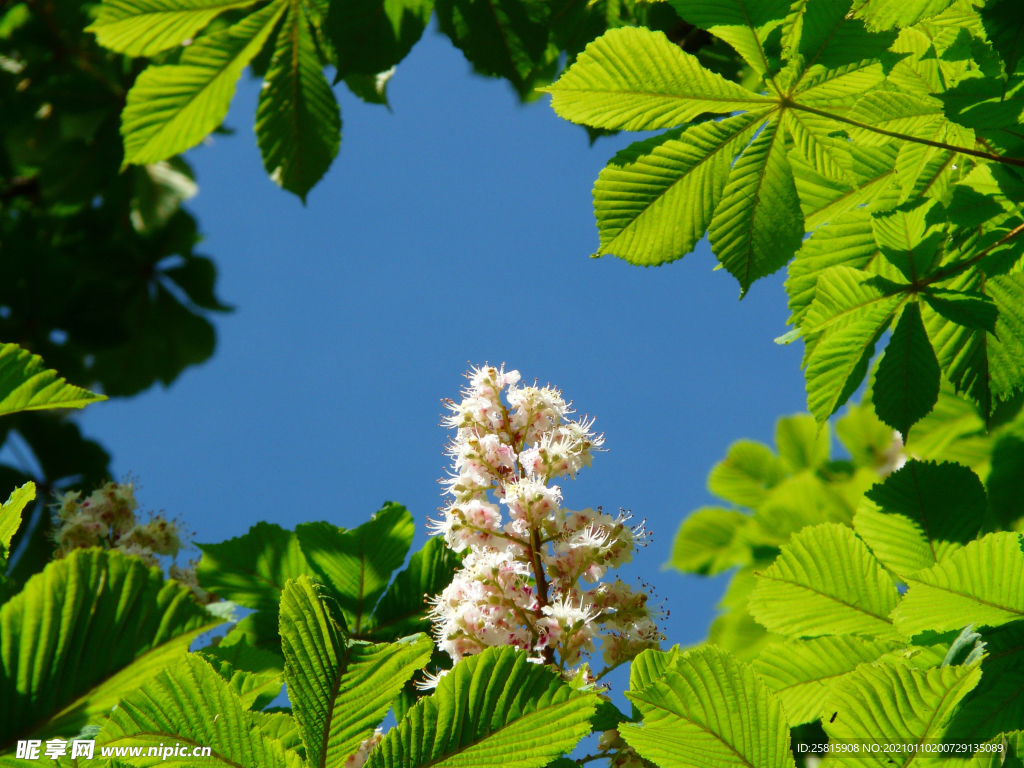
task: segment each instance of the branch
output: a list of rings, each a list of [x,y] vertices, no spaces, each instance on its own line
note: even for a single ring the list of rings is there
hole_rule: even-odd
[[[993,250],[1005,244],[1024,232],[1024,223],[1016,227],[1004,236],[969,259],[939,270],[935,274],[920,282],[919,285],[930,285],[954,277],[978,263]]]

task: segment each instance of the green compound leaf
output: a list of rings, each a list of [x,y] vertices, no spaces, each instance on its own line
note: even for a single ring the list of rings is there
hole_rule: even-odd
[[[896,637],[889,616],[899,601],[899,594],[891,578],[853,531],[842,524],[825,523],[804,529],[794,535],[771,566],[758,574],[756,587],[749,600],[749,610],[755,619],[773,632],[796,637],[855,634],[886,639]]]
[[[217,16],[227,10],[255,5],[256,0],[105,0],[99,7],[96,19],[86,30],[94,33],[99,44],[111,50],[135,57],[150,57],[160,52],[179,45],[191,38]]]
[[[180,743],[186,746],[210,747],[211,755],[203,759],[202,764],[230,768],[286,768],[294,762],[287,759],[282,743],[263,734],[261,727],[264,721],[260,713],[249,712],[231,687],[201,655],[191,653],[177,665],[160,673],[140,689],[122,700],[97,738],[98,745],[107,747],[130,746],[142,747],[142,757],[119,756],[119,760],[135,766],[163,765],[193,768],[198,762],[186,748],[187,756],[171,756],[156,759],[144,756],[148,748]]]
[[[722,196],[733,157],[747,144],[761,117],[754,112],[717,121],[710,121],[693,126],[683,132],[672,132],[637,143],[618,153],[600,173],[594,189],[594,207],[601,239],[598,255],[610,254],[637,265],[655,265],[675,260],[691,252],[704,235]]]
[[[737,511],[719,508],[705,507],[692,512],[681,524],[676,536],[671,557],[668,565],[683,572],[713,575],[737,566],[748,564],[750,557],[749,548],[737,541],[736,533],[749,522],[750,517]]]
[[[56,371],[44,368],[43,359],[14,344],[2,344],[0,348],[0,415],[25,411],[58,408],[81,408],[91,403],[106,400],[106,396],[98,395],[67,383]]]
[[[422,766],[458,766],[462,768],[488,768],[496,764],[518,768],[541,768],[557,757],[571,751],[582,737],[588,733],[598,700],[597,695],[574,690],[547,667],[530,663],[527,654],[508,647],[495,647],[459,662],[440,682],[434,695],[420,700],[369,756],[366,768],[418,768]]]
[[[663,768],[704,768],[708,766],[747,768],[792,768],[794,762],[790,749],[790,734],[781,703],[749,666],[714,645],[681,654],[670,669],[643,688],[627,692],[627,696],[644,716],[642,725],[620,725],[620,734],[641,756]]]
[[[275,50],[260,95],[256,116],[256,132],[265,167],[272,180],[303,199],[329,168],[340,146],[341,121],[338,105],[323,72],[310,24],[300,0],[292,0],[277,38]]]
[[[981,527],[987,507],[985,490],[979,478],[968,467],[948,462],[939,464],[911,459],[903,467],[869,490],[854,519],[854,527],[882,563],[902,578],[942,561],[976,537]]]
[[[789,723],[793,726],[817,720],[822,714],[825,700],[831,686],[855,670],[860,664],[873,662],[898,647],[895,643],[867,639],[851,635],[832,636],[804,640],[794,639],[767,645],[752,664],[753,668],[782,702]]]
[[[346,630],[354,636],[360,635],[377,602],[387,587],[393,571],[402,565],[412,542],[415,527],[411,514],[401,505],[389,503],[367,522],[352,531],[345,531],[327,523],[308,523],[297,526],[296,534],[309,565],[322,581],[329,586],[340,607],[346,623]]]
[[[22,592],[0,607],[0,635],[5,639],[0,650],[0,752],[6,751],[18,739],[77,734],[86,724],[98,724],[122,694],[141,684],[186,650],[196,635],[220,623],[194,601],[190,588],[171,580],[164,581],[159,569],[146,566],[141,560],[117,553],[87,548],[55,561],[29,580]]]
[[[800,245],[804,229],[801,210],[791,167],[787,159],[786,141],[781,123],[777,120],[768,122],[732,167],[719,205],[709,227],[709,237],[713,251],[720,262],[741,284],[741,297],[755,280],[773,273],[783,267]]]
[[[923,671],[904,664],[880,664],[862,666],[833,685],[824,706],[823,726],[831,741],[839,742],[905,743],[916,744],[941,739],[946,733],[958,704],[977,684],[982,675],[980,666],[951,666]],[[845,753],[841,763],[845,766],[880,768],[893,765],[892,756],[881,753],[861,753]],[[900,765],[919,763],[919,758],[911,752]],[[834,719],[827,713],[835,713]]]
[[[1024,575],[1024,554],[1021,550],[1020,534],[1012,532],[990,534],[959,549],[934,566],[907,577],[908,590],[892,617],[899,632],[909,638],[927,630],[942,632],[961,628],[969,624],[977,626],[996,626],[1024,618],[1024,591],[1019,588]]]
[[[905,307],[876,372],[873,399],[876,413],[882,421],[900,432],[906,440],[911,427],[930,412],[938,400],[941,375],[940,367],[921,318],[920,306],[911,301]]]
[[[606,129],[651,130],[682,125],[703,113],[709,112],[722,114],[771,107],[770,101],[704,68],[695,57],[684,52],[662,33],[634,27],[612,29],[591,43],[557,82],[544,90],[552,95],[552,107],[561,117],[572,122]]]
[[[149,67],[141,74],[128,94],[126,106],[122,114],[121,132],[124,139],[125,164],[148,164],[169,158],[194,146],[220,125],[226,114],[238,80],[244,68],[261,49],[288,5],[282,0],[275,1],[224,30],[202,37],[184,51],[179,64]]]
[[[282,596],[280,617],[282,644],[286,662],[285,673],[290,699],[306,750],[307,763],[314,768],[341,765],[378,726],[409,678],[429,661],[434,646],[426,635],[418,635],[393,644],[351,643],[309,577],[302,576],[289,582]]]

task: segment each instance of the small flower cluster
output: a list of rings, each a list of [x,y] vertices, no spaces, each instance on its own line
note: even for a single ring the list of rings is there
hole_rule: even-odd
[[[490,646],[511,645],[534,653],[543,663],[557,663],[562,669],[579,664],[600,640],[605,664],[615,666],[658,644],[661,638],[645,593],[634,591],[622,582],[599,583],[609,569],[628,563],[645,538],[643,525],[630,526],[627,512],[615,516],[589,509],[575,512],[563,509],[561,489],[551,481],[576,475],[603,445],[603,437],[592,432],[593,420],[572,420],[570,407],[556,388],[519,385],[519,372],[487,366],[470,371],[462,402],[446,401],[451,414],[442,423],[457,430],[447,450],[454,470],[444,482],[450,502],[432,527],[454,551],[467,552],[451,584],[434,599],[431,614],[439,647],[456,661]],[[581,582],[597,585],[588,590]]]
[[[158,556],[176,557],[183,544],[182,524],[159,513],[150,515],[148,521],[141,523],[136,514],[138,508],[132,483],[108,482],[83,499],[81,492],[68,492],[59,497],[55,506],[56,512],[54,539],[57,545],[56,558],[66,557],[73,550],[94,547],[116,550],[139,558],[151,566],[159,566]],[[189,586],[201,603],[210,602],[210,596],[199,587],[192,563],[187,568],[172,564],[169,571],[170,576]]]
[[[383,739],[383,730],[380,728],[376,728],[374,734],[369,738],[362,741],[355,752],[348,756],[345,761],[343,768],[362,768],[368,758],[370,751],[380,743]]]

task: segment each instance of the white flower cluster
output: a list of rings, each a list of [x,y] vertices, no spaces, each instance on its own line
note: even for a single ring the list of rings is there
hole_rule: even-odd
[[[615,666],[663,640],[643,591],[635,591],[620,581],[598,584],[608,570],[628,563],[646,535],[642,525],[630,526],[628,514],[611,515],[589,509],[573,512],[563,508],[561,489],[551,481],[572,476],[588,465],[604,439],[592,431],[593,420],[569,420],[570,409],[557,388],[519,385],[520,373],[487,366],[470,370],[462,402],[446,402],[451,414],[442,423],[458,431],[447,450],[453,461],[453,473],[443,482],[451,499],[440,520],[430,524],[454,551],[465,552],[462,568],[433,604],[431,613],[439,646],[456,661],[490,646],[510,645],[533,652],[543,663],[556,663],[563,669],[579,663],[600,640],[605,664]],[[597,585],[586,589],[581,582]]]

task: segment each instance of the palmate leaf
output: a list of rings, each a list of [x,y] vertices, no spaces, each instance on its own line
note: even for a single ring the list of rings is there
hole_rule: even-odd
[[[675,538],[671,558],[668,565],[680,571],[708,575],[713,575],[740,565],[746,565],[750,559],[749,548],[737,541],[737,531],[749,522],[750,516],[733,510],[710,507],[694,510],[681,524]]]
[[[789,768],[795,764],[789,748],[789,728],[780,702],[749,666],[716,647],[710,646],[683,653],[664,674],[651,680],[647,686],[627,692],[627,696],[644,716],[641,725],[620,725],[620,735],[644,758],[664,768],[748,767],[771,768]]]
[[[277,39],[274,54],[266,74],[257,109],[255,129],[265,168],[272,179],[304,200],[306,195],[328,169],[339,149],[341,122],[338,105],[323,72],[313,35],[303,4],[300,0],[291,0]]]
[[[370,736],[413,673],[428,662],[433,646],[429,638],[421,634],[390,644],[351,643],[327,604],[308,577],[302,576],[289,582],[282,596],[280,619],[283,651],[286,659],[285,673],[290,699],[306,750],[307,763],[317,768],[340,765]]]
[[[209,747],[212,755],[203,759],[202,764],[235,768],[286,768],[295,762],[287,760],[282,743],[263,734],[260,725],[263,719],[256,713],[248,712],[240,698],[206,660],[198,654],[190,654],[177,665],[162,672],[140,689],[122,699],[96,740],[100,746],[142,746],[144,756],[147,748],[179,743],[187,747]],[[118,756],[120,761],[136,766],[163,765],[189,767],[198,764],[190,749],[184,749],[188,756],[148,757]]]
[[[829,687],[856,669],[860,664],[873,662],[898,647],[895,643],[865,639],[851,634],[802,640],[794,639],[767,645],[751,665],[780,700],[785,710],[788,721],[793,726],[817,720],[822,714]]]
[[[931,411],[938,399],[941,374],[939,364],[923,324],[918,302],[910,302],[905,306],[876,372],[873,397],[875,411],[881,420],[901,433],[905,441],[911,427]]]
[[[609,31],[591,43],[557,82],[544,90],[552,95],[552,107],[563,119],[597,128],[636,130],[650,130],[681,125],[706,112],[725,114],[739,110],[754,110],[771,106],[771,101],[747,90],[702,67],[697,58],[684,52],[662,33],[640,28],[629,27]]]
[[[224,30],[200,38],[185,50],[178,64],[148,67],[139,77],[128,94],[126,106],[122,114],[121,132],[124,139],[125,164],[144,164],[157,162],[189,149],[220,125],[226,114],[238,80],[244,68],[261,49],[288,6],[283,0],[275,1]]]
[[[826,635],[855,634],[885,639],[896,637],[889,616],[900,600],[895,584],[864,544],[848,527],[832,522],[803,529],[793,536],[772,565],[758,574],[756,587],[749,600],[750,614],[771,631],[790,636],[812,637]]]
[[[90,403],[106,400],[105,396],[92,393],[85,389],[68,384],[56,371],[44,368],[43,359],[13,344],[2,344],[0,348],[0,416],[23,411],[57,408],[81,408]]]
[[[862,503],[854,519],[854,527],[882,563],[902,578],[943,561],[977,536],[986,512],[986,494],[980,480],[967,466],[946,462],[939,464],[911,459],[905,465],[866,493],[867,503]]]
[[[401,505],[389,503],[366,523],[351,531],[345,531],[327,523],[308,523],[297,526],[296,535],[306,559],[313,571],[331,590],[332,595],[339,605],[346,623],[346,630],[354,636],[360,635],[377,602],[387,587],[393,571],[403,563],[414,534],[414,522],[409,512]]]
[[[580,739],[590,731],[590,722],[599,699],[594,693],[575,691],[547,667],[530,663],[527,654],[507,646],[490,648],[457,664],[440,682],[434,695],[420,700],[370,754],[366,764],[367,768],[417,768],[421,766],[459,766],[463,768],[486,768],[497,763],[514,768],[540,768],[556,757],[572,750]]]
[[[99,7],[96,19],[86,30],[94,33],[99,44],[109,49],[131,56],[151,56],[178,45],[191,38],[217,16],[227,10],[252,6],[258,0],[104,0]]]
[[[0,652],[0,752],[6,751],[17,738],[76,734],[85,724],[96,723],[127,690],[142,683],[185,652],[196,635],[220,623],[194,602],[191,591],[184,585],[163,578],[159,570],[121,553],[91,549],[77,551],[52,563],[26,583],[25,589],[0,608],[0,635],[5,639]]]
[[[800,244],[803,234],[802,215],[791,168],[786,157],[786,141],[781,123],[776,120],[768,122],[732,167],[719,205],[709,227],[709,236],[713,251],[723,266],[740,282],[742,296],[755,280],[773,273],[783,267]]]
[[[944,736],[958,704],[977,684],[982,675],[980,666],[950,666],[924,671],[905,665],[865,664],[833,685],[824,705],[824,713],[834,712],[836,717],[823,717],[823,726],[830,739],[840,743],[867,740],[874,742],[919,744],[940,739]],[[852,754],[843,752],[843,766],[893,766],[893,755],[882,752],[869,752],[865,750]],[[898,756],[903,758],[899,765],[922,763],[922,757],[912,752]]]
[[[693,126],[681,134],[673,132],[634,144],[617,154],[600,173],[594,189],[594,207],[601,239],[598,255],[610,254],[635,264],[654,265],[678,259],[692,251],[707,230],[726,184],[732,158],[748,142],[761,118],[755,113],[746,113],[717,122],[709,121]]]
[[[1024,575],[1024,555],[1019,534],[1012,532],[990,534],[959,549],[934,566],[905,577],[909,588],[893,615],[895,626],[907,638],[928,630],[942,632],[961,628],[969,624],[977,626],[996,626],[1024,618],[1024,591],[1020,588]]]

